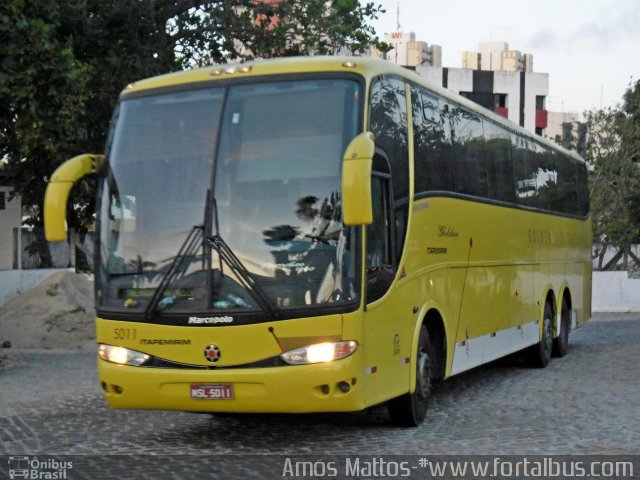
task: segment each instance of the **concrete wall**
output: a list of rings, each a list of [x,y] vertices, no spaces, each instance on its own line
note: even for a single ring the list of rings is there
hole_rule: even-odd
[[[34,287],[54,274],[65,269],[39,269],[37,270],[6,270],[0,271],[0,305],[2,305],[15,296],[25,291]]]
[[[494,74],[494,93],[507,94],[508,119],[513,122],[519,125],[520,119],[520,97],[521,93],[520,88],[520,74],[511,72],[496,71]]]
[[[459,94],[461,91],[468,92],[473,91],[473,71],[469,69],[450,68],[448,71],[448,84],[447,88],[452,91]]]
[[[592,311],[597,312],[640,312],[640,279],[633,279],[628,277],[628,273],[623,271],[593,271]]]
[[[69,266],[70,258],[69,246],[67,242],[48,242],[49,247],[49,251],[51,255],[53,268],[66,268]],[[22,268],[27,269],[37,269],[40,265],[40,259],[38,254],[30,255],[28,251],[23,248],[21,253],[22,263]],[[36,240],[36,234],[32,231],[24,229],[21,231],[22,245],[26,247]]]
[[[427,80],[433,83],[438,86],[442,87],[443,77],[443,68],[426,65],[420,65],[416,67],[416,72]]]

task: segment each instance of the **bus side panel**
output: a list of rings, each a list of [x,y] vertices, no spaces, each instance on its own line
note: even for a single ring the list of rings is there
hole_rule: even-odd
[[[457,327],[448,331],[456,332],[454,349],[448,351],[448,357],[454,356],[453,361],[448,361],[447,374],[455,374],[538,342],[546,297],[551,290],[554,294],[554,307],[558,313],[561,307],[561,295],[565,286],[570,290],[573,301],[572,310],[580,310],[578,318],[586,317],[585,307],[590,290],[586,285],[584,258],[588,256],[590,236],[587,222],[580,220],[457,198],[429,197],[414,204],[415,255],[407,261],[407,272],[410,276],[415,269],[419,277],[432,269],[447,266],[453,276],[460,280],[445,293],[424,291],[421,301],[448,305],[450,321],[457,322]]]

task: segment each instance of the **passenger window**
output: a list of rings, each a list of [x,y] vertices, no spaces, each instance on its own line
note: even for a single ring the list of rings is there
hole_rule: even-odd
[[[444,125],[441,117],[438,99],[412,86],[412,107],[413,119],[415,190],[416,194],[432,191],[454,191],[453,174],[452,148],[450,141],[450,130],[449,125]]]
[[[449,118],[451,123],[455,170],[455,192],[486,198],[487,194],[487,172],[484,153],[485,149],[485,142],[482,121],[477,115],[455,105],[449,105]]]
[[[557,163],[558,177],[558,193],[557,208],[566,213],[575,215],[579,214],[578,205],[577,178],[577,174],[576,161],[573,159],[560,153],[555,153],[554,157]]]
[[[511,142],[510,133],[503,128],[489,121],[484,121],[484,132],[486,143],[486,156],[488,179],[488,198],[500,201],[515,203],[514,173],[511,152]]]
[[[590,209],[589,202],[589,198],[588,179],[586,165],[583,163],[576,163],[577,173],[578,204],[578,213],[583,216],[587,215]]]
[[[531,199],[535,193],[535,177],[531,169],[531,158],[530,143],[523,137],[517,134],[511,133],[512,145],[512,155],[514,172],[516,203],[523,205],[531,205]]]

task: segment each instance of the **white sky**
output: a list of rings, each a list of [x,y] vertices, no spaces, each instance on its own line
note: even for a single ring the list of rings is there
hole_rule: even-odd
[[[387,11],[373,24],[381,40],[384,33],[396,31],[396,10],[399,2],[401,31],[415,31],[416,39],[441,45],[443,52],[443,66],[461,68],[462,51],[477,51],[479,41],[506,41],[511,49],[533,54],[533,68],[535,72],[549,73],[549,94],[547,101],[547,110],[578,112],[619,103],[629,82],[640,78],[640,0],[368,0],[382,5]]]

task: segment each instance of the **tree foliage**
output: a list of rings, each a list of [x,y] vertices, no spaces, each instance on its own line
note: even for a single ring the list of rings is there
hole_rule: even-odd
[[[139,79],[186,68],[249,58],[339,53],[345,49],[360,54],[372,44],[384,50],[386,46],[378,42],[369,23],[383,10],[372,3],[361,4],[356,0],[224,0],[208,1],[186,0],[82,0],[67,2],[52,0],[4,0],[0,5],[0,158],[24,204],[32,208],[32,223],[41,228],[43,199],[48,177],[59,164],[78,153],[103,151],[110,117],[119,93],[126,84]],[[74,191],[73,209],[69,213],[70,226],[85,229],[92,216],[94,194],[90,183],[82,182]],[[42,265],[50,264],[47,251],[41,253]]]
[[[632,255],[630,245],[640,242],[640,80],[628,88],[624,96],[622,105],[587,112],[586,117],[589,139],[586,159],[593,167],[591,179],[591,198],[594,240],[603,247],[610,245],[620,250],[626,262],[628,255]]]

